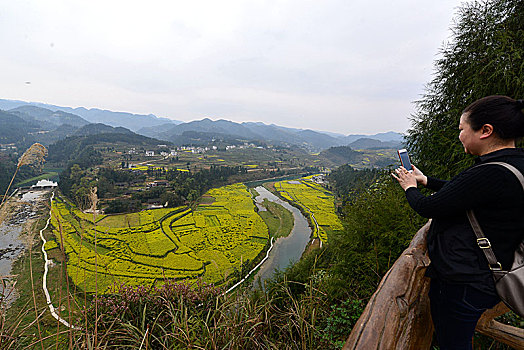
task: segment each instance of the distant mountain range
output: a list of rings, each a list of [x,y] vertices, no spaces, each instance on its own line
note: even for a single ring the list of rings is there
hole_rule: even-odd
[[[143,135],[139,135],[124,127],[114,127],[100,123],[90,123],[79,116],[61,111],[52,111],[44,108],[33,106],[22,106],[6,111],[0,111],[0,144],[7,144],[14,143],[19,145],[25,147],[34,142],[39,142],[45,145],[49,145],[69,137],[74,136],[78,137],[105,134],[122,134],[130,136],[133,135],[144,137]],[[158,144],[162,141],[154,140]]]
[[[269,125],[260,122],[256,123],[251,122],[237,123],[225,120],[212,121],[209,117],[204,119],[175,125],[166,124],[139,129],[137,133],[162,140],[170,141],[176,144],[184,144],[188,142],[188,132],[191,132],[193,144],[202,144],[210,142],[214,139],[223,139],[226,134],[230,139],[240,142],[255,142],[283,146],[299,146],[311,151],[318,151],[336,146],[345,146],[349,145],[353,148],[358,149],[383,148],[396,148],[400,146],[404,138],[400,133],[391,132],[369,135],[357,135],[339,136],[331,135],[318,131],[288,128],[279,126],[273,124]]]
[[[34,140],[46,144],[50,144],[66,137],[107,133],[139,134],[160,140],[171,142],[175,145],[201,145],[250,142],[251,143],[280,146],[297,146],[312,151],[320,151],[331,147],[346,146],[357,149],[399,148],[403,140],[403,136],[395,132],[389,132],[372,135],[348,135],[284,127],[272,124],[268,125],[261,122],[246,122],[240,123],[224,120],[213,120],[206,118],[186,123],[152,115],[143,115],[94,109],[62,107],[47,104],[0,99],[0,119],[0,143],[17,142],[21,137],[29,141]],[[10,128],[14,132],[8,132],[6,128]]]
[[[72,114],[82,118],[89,123],[104,123],[104,124],[116,127],[122,126],[131,130],[136,131],[145,125],[154,126],[168,123],[175,125],[183,122],[159,117],[152,114],[147,115],[135,114],[123,112],[116,112],[98,109],[95,108],[89,109],[82,107],[75,108],[58,106],[49,104],[34,102],[27,102],[15,100],[10,100],[0,99],[0,110],[12,110],[24,106],[30,106],[39,107],[53,111],[61,111]]]

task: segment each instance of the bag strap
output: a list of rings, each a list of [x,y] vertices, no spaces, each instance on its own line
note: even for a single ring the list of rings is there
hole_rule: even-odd
[[[494,271],[498,271],[502,270],[502,266],[498,261],[491,247],[491,243],[485,236],[472,209],[467,210],[467,214],[468,218],[477,238],[477,243],[485,255],[488,261],[490,269]],[[518,179],[524,191],[524,177],[522,173],[512,165],[502,162],[490,162],[479,165],[479,166],[493,164],[499,165],[503,166],[512,172]]]

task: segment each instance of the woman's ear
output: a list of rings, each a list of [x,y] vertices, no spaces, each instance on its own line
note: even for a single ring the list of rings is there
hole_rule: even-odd
[[[484,139],[492,135],[494,130],[493,126],[490,124],[484,124],[481,129],[481,134],[480,139]]]

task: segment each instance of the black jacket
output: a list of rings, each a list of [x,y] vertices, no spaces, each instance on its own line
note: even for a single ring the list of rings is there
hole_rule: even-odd
[[[513,165],[524,174],[524,149],[506,148],[478,157],[473,166],[462,172],[449,181],[445,181],[428,177],[427,187],[438,192],[426,197],[415,188],[408,188],[405,194],[410,205],[420,215],[433,219],[428,234],[428,250],[431,262],[426,275],[433,278],[438,278],[449,283],[466,283],[489,294],[495,294],[494,284],[487,260],[477,244],[475,235],[466,216],[466,210],[473,209],[483,231],[491,243],[495,254],[504,269],[509,269],[513,260],[514,251],[524,236],[524,193],[520,183],[513,173],[499,165],[475,166],[483,163],[501,161]]]

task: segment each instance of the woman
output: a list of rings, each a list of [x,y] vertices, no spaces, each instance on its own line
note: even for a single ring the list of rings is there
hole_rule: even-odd
[[[466,210],[473,210],[501,265],[506,271],[511,266],[514,252],[524,233],[524,197],[521,185],[513,173],[499,165],[478,165],[495,161],[509,163],[524,174],[524,150],[515,148],[515,140],[524,135],[524,103],[504,96],[488,96],[471,104],[463,111],[459,125],[459,138],[466,153],[476,156],[475,164],[448,181],[428,177],[415,167],[411,173],[402,167],[395,170],[393,176],[405,191],[406,197],[411,207],[422,216],[433,219],[428,234],[428,251],[431,262],[426,274],[431,280],[430,293],[431,311],[440,349],[472,349],[471,341],[477,321],[485,310],[491,308],[499,302],[487,260],[477,244],[475,235],[466,216]],[[417,183],[437,192],[427,197],[421,194],[417,188]]]

